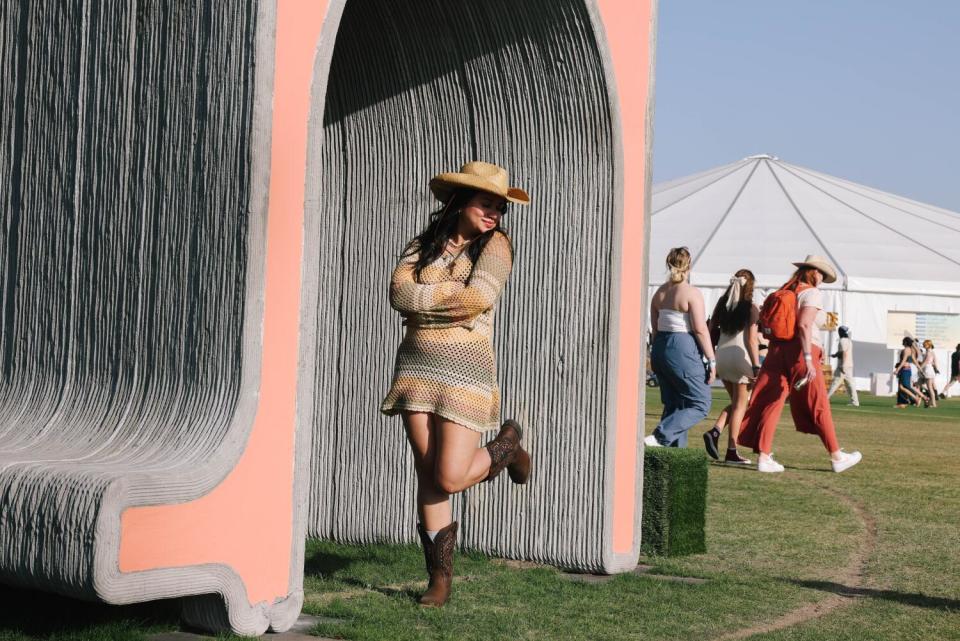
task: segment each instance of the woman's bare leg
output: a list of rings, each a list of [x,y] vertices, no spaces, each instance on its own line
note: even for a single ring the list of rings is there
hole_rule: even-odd
[[[930,402],[930,407],[937,408],[937,403],[938,394],[937,392],[935,379],[931,378],[928,381],[928,387]]]
[[[436,485],[436,459],[438,432],[434,415],[422,412],[403,412],[403,421],[414,456],[417,476],[417,505],[419,519],[425,530],[437,532],[452,523],[452,513],[448,494]]]
[[[918,403],[920,402],[920,397],[914,392],[912,388],[908,388],[901,384],[899,388],[903,393],[911,398]]]
[[[731,400],[731,403],[724,407],[719,414],[714,426],[718,432],[722,432],[724,428],[730,424],[730,418],[733,407],[733,384],[724,380],[720,380],[726,390],[728,395]]]
[[[460,492],[484,480],[490,471],[491,460],[487,449],[479,447],[481,433],[449,420],[436,416],[439,439],[435,469],[437,487],[448,493]]]
[[[941,393],[945,396],[950,389],[955,383],[960,382],[960,377],[955,377],[950,379]]]
[[[747,384],[740,383],[736,384],[728,383],[725,380],[724,385],[729,387],[732,403],[732,409],[730,415],[729,423],[730,429],[728,433],[728,449],[736,449],[736,440],[740,432],[741,424],[749,404],[750,394],[750,390]]]
[[[732,404],[729,404],[722,409],[715,422],[714,427],[718,433],[722,432],[725,427],[729,424],[729,420]],[[721,381],[732,401],[731,384],[726,381]]]

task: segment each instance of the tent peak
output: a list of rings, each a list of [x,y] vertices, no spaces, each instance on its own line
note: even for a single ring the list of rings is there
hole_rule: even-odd
[[[755,154],[757,155],[752,155],[745,158],[744,160],[773,160],[777,161],[781,160],[777,156],[769,154]]]

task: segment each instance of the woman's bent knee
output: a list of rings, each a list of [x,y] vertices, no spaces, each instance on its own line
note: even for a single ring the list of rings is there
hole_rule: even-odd
[[[456,478],[451,475],[442,473],[438,470],[435,476],[435,484],[440,490],[448,494],[452,494],[457,493],[465,489],[464,481],[463,477]]]

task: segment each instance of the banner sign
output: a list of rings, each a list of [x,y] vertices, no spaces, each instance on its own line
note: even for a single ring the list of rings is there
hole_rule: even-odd
[[[896,349],[901,347],[903,338],[909,337],[921,340],[930,339],[937,348],[952,347],[960,342],[960,314],[927,313],[923,312],[900,312],[888,311],[887,318],[887,346]]]

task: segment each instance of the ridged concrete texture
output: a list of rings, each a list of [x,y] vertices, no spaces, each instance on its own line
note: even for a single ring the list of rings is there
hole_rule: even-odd
[[[520,419],[537,468],[528,487],[516,487],[504,478],[468,491],[453,507],[467,548],[592,571],[611,570],[603,555],[610,538],[611,361],[613,296],[619,278],[613,252],[620,219],[616,107],[595,4],[576,0],[483,1],[446,0],[346,2],[331,66],[325,109],[314,106],[307,192],[308,235],[320,239],[312,274],[318,289],[313,317],[304,318],[321,338],[312,363],[316,378],[313,398],[308,398],[314,428],[309,527],[311,535],[353,542],[415,540],[415,478],[400,419],[381,416],[377,407],[389,386],[395,350],[403,334],[398,315],[388,306],[387,281],[400,251],[438,205],[427,190],[427,180],[437,172],[455,170],[466,160],[481,159],[507,166],[513,183],[532,194],[531,208],[513,207],[504,222],[515,243],[517,259],[496,319],[496,347],[504,416]],[[645,24],[638,24],[637,38],[646,41]]]
[[[287,601],[249,605],[243,583],[229,567],[214,565],[119,573],[120,514],[130,506],[180,503],[202,496],[223,479],[241,456],[256,408],[262,307],[262,275],[274,44],[274,6],[269,2],[139,2],[96,0],[65,2],[0,2],[0,257],[2,292],[0,371],[0,581],[116,603],[217,592],[223,595],[186,602],[191,620],[253,634],[294,621],[301,605],[295,576]]]

